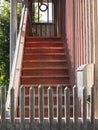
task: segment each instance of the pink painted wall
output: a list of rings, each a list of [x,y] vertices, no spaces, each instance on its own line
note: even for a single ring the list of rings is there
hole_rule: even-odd
[[[92,2],[91,4],[91,1],[79,0],[66,0],[65,7],[65,37],[66,39],[65,44],[67,47],[67,55],[70,67],[70,74],[72,83],[73,85],[76,81],[76,71],[78,67],[84,64],[93,63],[94,63],[94,49],[95,45],[94,40],[94,24],[93,26],[94,18],[93,20],[94,16],[93,11],[94,9],[92,5],[95,4]]]

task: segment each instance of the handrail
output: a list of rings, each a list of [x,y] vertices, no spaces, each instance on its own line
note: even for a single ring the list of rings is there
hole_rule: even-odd
[[[26,30],[27,18],[28,11],[26,7],[25,9],[25,5],[22,10],[21,20],[20,23],[19,32],[17,40],[15,52],[13,64],[11,73],[10,78],[10,80],[8,92],[6,106],[6,116],[8,116],[11,114],[9,113],[10,107],[10,91],[12,87],[15,89],[15,109],[14,109],[16,113],[17,105],[18,95],[18,91],[20,83],[21,69],[22,64],[23,52],[24,45],[25,39]]]

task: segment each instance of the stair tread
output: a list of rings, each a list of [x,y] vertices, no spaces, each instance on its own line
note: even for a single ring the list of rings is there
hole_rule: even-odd
[[[30,49],[28,48],[33,49],[64,49],[64,47],[38,47],[40,46],[34,47],[27,47],[26,45],[25,49]]]
[[[66,62],[66,60],[24,60],[26,61],[22,61],[25,62]]]
[[[28,70],[26,69],[31,70],[44,70],[42,69],[46,70],[48,69],[51,70],[60,70],[64,69],[65,70],[69,68],[66,67],[35,67],[31,68],[23,68],[23,70]]]
[[[22,76],[22,78],[59,78],[70,77],[67,75],[53,75],[49,76],[51,75],[47,76],[49,75],[44,76],[40,75],[41,76],[37,75],[39,76],[34,75],[36,76]]]
[[[58,43],[56,44],[61,43],[61,44],[64,43],[62,40],[57,41],[59,40],[56,41],[28,41],[25,43],[31,43],[31,44],[35,43],[38,44],[36,43],[40,44],[39,43],[43,44],[46,43],[44,44],[51,43],[49,44],[54,43]]]
[[[65,57],[65,53],[46,53],[42,52],[44,53],[28,53],[23,55],[30,55],[34,56],[33,55],[38,56],[42,56],[46,55],[44,56],[49,55],[49,56],[52,55],[50,56],[54,55],[52,56],[57,55],[55,56],[60,55],[64,55]]]

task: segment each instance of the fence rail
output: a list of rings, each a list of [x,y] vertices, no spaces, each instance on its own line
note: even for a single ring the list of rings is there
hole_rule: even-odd
[[[65,105],[65,117],[62,118],[61,112],[62,110],[62,92],[60,86],[58,87],[57,102],[57,118],[54,118],[53,113],[53,96],[52,89],[50,86],[48,89],[48,118],[44,118],[43,113],[44,113],[43,108],[44,108],[43,97],[43,87],[41,86],[39,86],[39,118],[34,118],[34,89],[32,86],[30,89],[30,114],[29,118],[25,118],[24,111],[25,100],[24,99],[24,87],[23,85],[20,89],[20,118],[16,118],[14,115],[14,110],[15,104],[14,97],[15,91],[14,93],[14,88],[11,89],[10,94],[10,117],[6,117],[6,111],[5,107],[6,99],[6,94],[5,87],[2,87],[1,98],[1,109],[0,126],[0,130],[98,130],[98,120],[96,117],[95,119],[94,110],[94,85],[91,89],[91,94],[90,101],[91,99],[90,115],[91,116],[87,117],[87,113],[86,92],[86,88],[83,88],[83,103],[81,104],[82,108],[81,110],[82,115],[81,119],[78,115],[78,105],[79,107],[78,100],[78,89],[76,85],[73,89],[73,118],[70,117],[70,91],[68,87],[66,87],[64,91]]]

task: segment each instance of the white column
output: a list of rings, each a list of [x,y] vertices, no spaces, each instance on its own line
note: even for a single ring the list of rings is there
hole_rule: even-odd
[[[10,0],[10,72],[11,72],[13,61],[14,54],[16,45],[17,33],[17,0]]]

